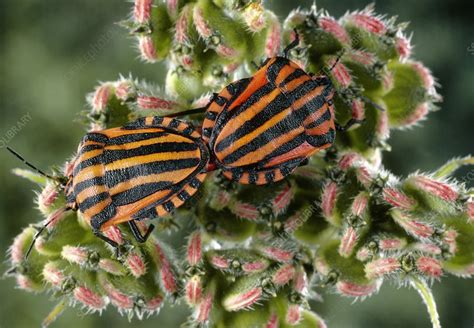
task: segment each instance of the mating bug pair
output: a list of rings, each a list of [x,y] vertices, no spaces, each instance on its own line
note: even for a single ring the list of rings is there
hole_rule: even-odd
[[[205,117],[200,135],[190,124],[171,117],[149,117],[141,118],[122,127],[87,133],[81,143],[74,163],[73,172],[64,186],[69,208],[80,211],[89,222],[95,234],[116,248],[118,244],[101,233],[109,227],[127,221],[137,241],[145,241],[152,229],[152,224],[143,236],[134,221],[165,215],[186,202],[197,190],[209,171],[220,169],[228,179],[242,183],[260,185],[282,180],[315,153],[332,145],[335,139],[336,129],[333,100],[334,88],[328,77],[308,74],[288,58],[288,52],[299,44],[297,39],[284,50],[284,55],[268,59],[252,77],[239,80],[230,84],[214,97],[205,109]]]

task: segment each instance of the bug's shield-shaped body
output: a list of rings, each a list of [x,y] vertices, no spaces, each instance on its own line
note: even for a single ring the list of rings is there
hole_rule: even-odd
[[[191,126],[184,122],[175,119],[155,117],[146,117],[118,128],[88,133],[80,144],[73,171],[66,189],[68,201],[72,207],[77,207],[95,230],[104,230],[112,225],[131,220],[137,220],[165,215],[181,205],[195,193],[206,175],[205,168],[209,160],[209,153],[200,136]]]
[[[264,184],[280,180],[289,174],[307,158],[316,152],[333,144],[335,137],[333,98],[334,89],[328,77],[323,76],[311,77],[296,64],[283,57],[275,57],[266,62],[253,77],[234,82],[217,94],[209,105],[203,125],[203,139],[208,143],[216,165],[221,169],[228,178],[246,184]]]

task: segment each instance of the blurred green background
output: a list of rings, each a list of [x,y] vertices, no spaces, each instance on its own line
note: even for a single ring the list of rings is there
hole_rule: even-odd
[[[0,137],[42,168],[61,163],[75,150],[84,131],[78,120],[78,113],[85,108],[85,94],[93,90],[98,81],[116,80],[119,73],[162,83],[165,69],[164,64],[146,65],[137,60],[137,53],[125,31],[113,24],[127,16],[132,4],[122,0],[81,0],[73,1],[51,0],[0,0],[0,100]],[[405,175],[416,170],[431,171],[452,157],[474,153],[474,31],[472,1],[420,0],[415,1],[385,0],[376,2],[376,12],[399,16],[401,21],[411,21],[408,31],[414,31],[415,57],[432,69],[442,87],[440,91],[444,98],[440,111],[431,114],[423,126],[406,131],[394,132],[390,141],[393,151],[385,155],[384,164],[396,174]],[[430,327],[424,306],[415,291],[385,284],[378,295],[352,304],[352,300],[333,295],[323,295],[325,302],[313,304],[313,308],[325,318],[330,327]],[[32,184],[10,174],[11,168],[22,166],[2,148],[0,154],[0,257],[4,257],[11,240],[25,226],[41,218],[34,208]],[[0,294],[3,300],[0,306],[0,328],[37,327],[54,304],[48,301],[48,295],[34,295],[15,289],[14,279],[2,279],[0,283]],[[474,280],[445,277],[441,283],[435,282],[433,287],[444,327],[474,327]],[[70,309],[55,323],[54,327],[179,327],[179,323],[188,315],[187,308],[181,305],[163,308],[159,317],[153,317],[142,322],[134,321],[130,323],[111,309],[100,315],[84,315],[80,308]],[[341,1],[319,0],[318,5],[338,17],[346,11],[364,7],[369,2],[361,0]],[[265,4],[283,18],[296,6],[309,7],[313,0],[268,0]],[[474,183],[466,177],[474,175],[474,168],[470,167],[460,171],[457,176],[473,187]],[[11,137],[11,128],[24,117],[31,117],[23,128]],[[6,264],[1,264],[1,272],[6,271]]]

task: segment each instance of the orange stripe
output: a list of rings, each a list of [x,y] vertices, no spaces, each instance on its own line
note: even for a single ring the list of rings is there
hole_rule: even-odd
[[[104,147],[107,150],[128,150],[136,148],[143,146],[162,143],[171,142],[176,142],[193,143],[193,141],[189,139],[179,135],[171,134],[167,134],[167,135],[159,137],[133,142],[126,143],[121,145],[112,145]]]
[[[283,90],[283,92],[287,93],[292,91],[304,83],[312,79],[307,75],[303,75],[305,76],[302,76],[293,80],[281,87]]]
[[[88,151],[82,154],[81,155],[78,159],[78,163],[82,162],[83,161],[97,156],[102,154],[103,153],[103,149],[96,149],[98,150],[94,150]]]
[[[77,175],[75,175],[73,180],[74,186],[78,184],[79,183],[92,178],[100,176],[103,176],[104,172],[104,170],[103,172],[104,167],[101,163],[97,165],[91,166],[79,171]]]
[[[280,71],[277,77],[276,76],[275,84],[278,85],[284,81],[289,75],[295,71],[295,68],[288,64],[286,64]]]
[[[94,215],[100,214],[99,213],[104,210],[105,207],[111,203],[111,199],[109,198],[98,203],[92,207],[83,212],[83,214],[86,218],[89,223],[91,219]]]
[[[201,158],[199,150],[194,151],[187,151],[173,152],[159,153],[141,156],[137,156],[120,160],[115,161],[105,166],[107,171],[122,169],[138,165],[154,162],[170,160]]]
[[[132,134],[151,133],[164,132],[165,130],[161,128],[138,129],[127,130],[120,127],[118,128],[114,128],[101,131],[100,132],[100,133],[105,135],[109,138],[119,137],[122,136]]]

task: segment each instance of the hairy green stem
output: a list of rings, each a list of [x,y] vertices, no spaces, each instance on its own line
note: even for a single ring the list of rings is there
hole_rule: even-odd
[[[410,278],[410,282],[413,288],[415,288],[422,298],[427,308],[433,328],[441,328],[441,326],[435,300],[430,288],[427,284],[425,280],[419,278],[419,277],[414,276]]]

